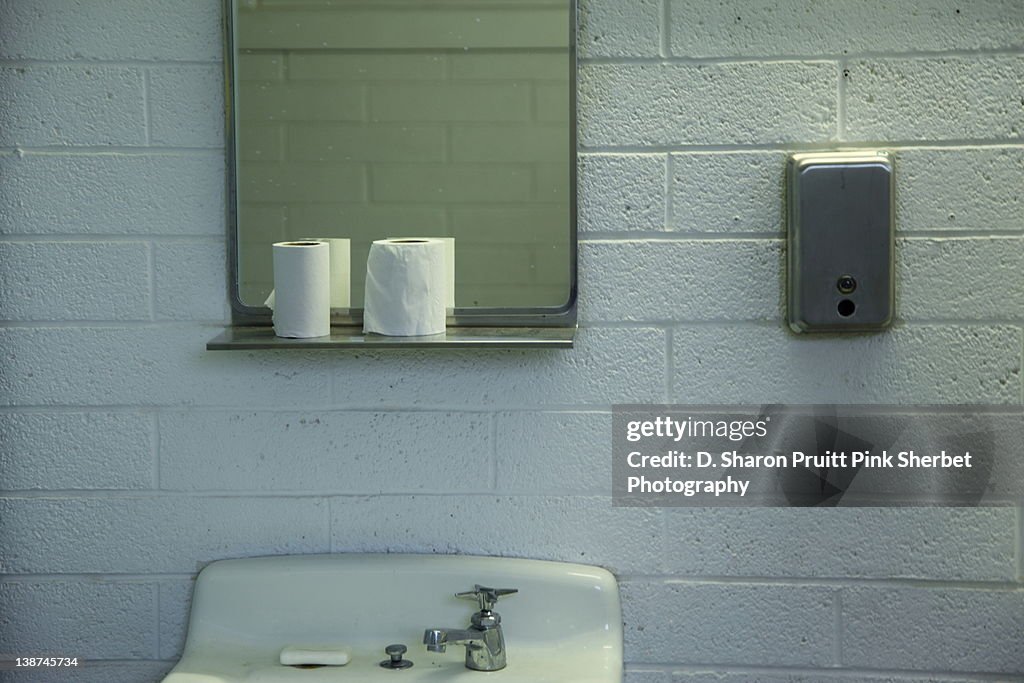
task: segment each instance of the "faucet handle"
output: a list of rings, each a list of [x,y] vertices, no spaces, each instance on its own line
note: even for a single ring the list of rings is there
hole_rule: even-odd
[[[455,593],[456,597],[471,599],[477,599],[481,611],[487,611],[492,610],[500,597],[517,593],[519,589],[511,588],[491,588],[476,584],[474,590],[465,592]]]

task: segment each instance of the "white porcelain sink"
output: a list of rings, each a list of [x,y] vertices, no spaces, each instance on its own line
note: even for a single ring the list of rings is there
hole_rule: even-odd
[[[220,561],[207,566],[197,578],[184,656],[163,683],[232,683],[241,682],[290,683],[363,682],[416,683],[424,681],[500,681],[508,683],[622,683],[622,624],[617,582],[607,570],[584,565],[516,559],[461,556],[351,555],[289,556]],[[520,593],[501,598],[495,609],[501,614],[507,654],[507,667],[490,673],[465,668],[465,646],[449,645],[444,653],[429,653],[422,643],[425,628],[467,629],[478,604],[453,596],[457,592],[472,590],[475,584],[518,589]],[[351,653],[351,662],[345,666],[301,669],[278,664],[281,648],[321,643],[343,643]],[[384,647],[393,643],[405,644],[414,667],[402,670],[383,669]]]

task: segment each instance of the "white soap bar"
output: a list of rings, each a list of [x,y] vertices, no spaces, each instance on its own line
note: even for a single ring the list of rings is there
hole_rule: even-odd
[[[344,666],[350,662],[350,655],[346,647],[338,647],[287,646],[280,651],[280,664],[288,666],[311,665]]]

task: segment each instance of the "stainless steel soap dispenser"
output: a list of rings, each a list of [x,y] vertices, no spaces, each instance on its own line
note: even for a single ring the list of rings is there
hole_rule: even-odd
[[[890,154],[878,151],[796,153],[789,158],[787,173],[788,205],[787,293],[789,326],[796,332],[833,332],[881,330],[889,326],[893,318],[895,302],[894,271],[894,238],[893,169]]]

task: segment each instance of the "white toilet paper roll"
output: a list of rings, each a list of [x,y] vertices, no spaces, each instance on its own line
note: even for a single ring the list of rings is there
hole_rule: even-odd
[[[351,305],[351,239],[342,238],[303,237],[301,241],[315,241],[327,243],[330,247],[330,304],[332,309],[349,309]]]
[[[417,336],[444,333],[446,323],[447,279],[445,245],[440,240],[420,238],[376,240],[372,243],[367,261],[364,316],[364,331],[393,336]]]
[[[274,292],[272,301],[267,303],[272,306],[274,330],[277,336],[291,338],[309,338],[330,335],[330,246],[324,242],[300,241],[275,243],[273,249]]]
[[[448,292],[447,293],[447,308],[451,311],[455,306],[455,238],[447,237],[424,237],[423,239],[434,239],[444,242],[445,246],[447,281]],[[398,237],[390,237],[391,240],[421,239],[422,238]]]

